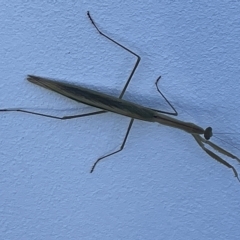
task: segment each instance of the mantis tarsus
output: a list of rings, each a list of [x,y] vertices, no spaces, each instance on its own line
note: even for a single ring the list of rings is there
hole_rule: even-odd
[[[39,113],[18,108],[0,109],[1,112],[15,111],[42,116],[57,119],[64,120],[81,117],[99,114],[108,112],[112,112],[126,116],[131,118],[125,137],[119,149],[96,160],[92,167],[90,172],[93,172],[98,162],[101,160],[119,152],[124,148],[125,144],[133,123],[135,119],[152,122],[157,122],[161,124],[180,129],[185,131],[191,134],[202,149],[210,156],[227,167],[232,169],[236,178],[240,181],[238,174],[235,168],[218,155],[208,149],[205,145],[212,147],[216,151],[224,155],[240,162],[239,158],[208,140],[212,137],[212,128],[210,127],[204,129],[192,123],[178,120],[172,117],[167,116],[163,114],[178,116],[178,113],[172,105],[166,98],[159,89],[158,84],[160,77],[155,82],[157,90],[162,96],[174,112],[166,112],[148,108],[122,99],[125,92],[135,71],[137,68],[141,59],[140,56],[103,33],[96,25],[89,12],[87,12],[87,15],[95,29],[103,36],[136,57],[136,62],[130,75],[119,97],[115,97],[102,93],[82,87],[76,86],[71,84],[32,75],[28,75],[27,80],[42,87],[49,89],[65,96],[79,102],[102,109],[102,110],[90,113],[71,116],[67,116],[61,117]]]

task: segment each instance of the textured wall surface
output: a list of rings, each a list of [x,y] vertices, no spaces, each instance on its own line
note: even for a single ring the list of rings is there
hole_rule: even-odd
[[[116,149],[121,145],[129,122],[127,118],[110,113],[66,121],[62,121],[24,114],[0,112],[0,239],[8,240],[47,239],[179,239],[240,239],[240,185],[234,177],[232,171],[214,160],[201,150],[191,135],[176,129],[135,120],[124,151],[99,163],[93,175],[89,173],[94,160]],[[160,87],[178,111],[180,119],[196,123],[204,128],[212,125],[215,133],[237,133],[214,135],[213,142],[240,156],[239,96],[240,60],[240,0],[218,1],[182,1],[178,0],[140,1],[133,4],[128,1],[76,1],[50,0],[46,1],[22,0],[17,3],[6,1],[0,2],[0,60],[0,108],[20,107],[60,116],[90,112],[96,109],[78,103],[25,81],[27,73],[54,78],[75,83],[117,96],[120,92],[136,61],[135,57],[98,34],[91,24],[86,14],[88,10],[102,31],[141,56],[141,61],[125,95],[125,99],[158,109],[170,110],[156,90],[154,83],[158,76],[162,76]],[[224,158],[240,170],[238,162]]]

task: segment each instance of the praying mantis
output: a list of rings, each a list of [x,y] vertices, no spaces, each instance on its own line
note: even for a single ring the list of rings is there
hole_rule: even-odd
[[[136,57],[136,61],[131,73],[125,84],[125,85],[119,97],[116,97],[109,95],[83,87],[77,86],[48,78],[31,75],[27,75],[27,80],[40,86],[58,93],[78,102],[82,103],[101,109],[101,110],[90,113],[60,117],[26,110],[19,108],[10,108],[0,109],[1,112],[19,112],[57,119],[61,120],[65,120],[100,114],[108,112],[112,112],[118,114],[123,115],[130,118],[130,122],[123,141],[119,149],[106,155],[97,159],[94,163],[90,171],[92,173],[99,162],[105,158],[109,157],[123,150],[133,123],[135,119],[150,122],[156,122],[171,127],[179,129],[191,134],[200,147],[211,157],[232,170],[236,178],[240,181],[238,174],[235,168],[221,157],[206,147],[209,146],[226,157],[234,159],[240,163],[240,159],[234,155],[210,141],[209,140],[213,135],[211,126],[204,129],[195,124],[189,122],[185,122],[166,115],[170,115],[177,116],[178,114],[176,110],[159,89],[158,84],[161,76],[158,77],[155,83],[157,90],[168,104],[172,108],[173,112],[167,112],[153,109],[122,99],[127,88],[139,64],[141,59],[139,55],[129,49],[100,31],[89,12],[87,12],[87,16],[92,24],[98,32],[101,35]]]

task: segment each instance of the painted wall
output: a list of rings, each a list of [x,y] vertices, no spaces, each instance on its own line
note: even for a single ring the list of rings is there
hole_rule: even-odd
[[[240,186],[231,170],[218,163],[201,150],[192,137],[184,132],[159,125],[135,121],[126,144],[125,150],[100,163],[93,174],[88,173],[96,159],[118,148],[124,137],[130,119],[110,113],[66,121],[61,121],[23,114],[1,112],[0,117],[0,239],[112,239],[219,239],[240,239]],[[0,60],[0,108],[20,107],[60,116],[90,112],[96,109],[80,104],[34,85],[25,80],[27,73],[68,81],[117,96],[121,91],[136,61],[132,55],[100,36],[91,24],[86,14],[88,10],[102,31],[140,55],[142,59],[125,95],[125,99],[159,109],[170,110],[156,90],[154,83],[158,76],[162,76],[160,84],[162,90],[178,111],[180,119],[193,122],[203,127],[213,126],[214,133],[239,133],[215,135],[213,142],[240,156],[240,133],[239,121],[240,61],[240,0],[218,1],[181,1],[177,0],[143,1],[134,4],[129,1],[67,1],[45,1],[23,0],[18,2],[0,1]],[[226,159],[239,170],[239,166],[236,161]]]

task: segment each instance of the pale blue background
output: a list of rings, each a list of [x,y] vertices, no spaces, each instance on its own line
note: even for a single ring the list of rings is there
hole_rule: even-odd
[[[240,239],[240,185],[234,177],[232,171],[215,161],[202,151],[192,137],[184,132],[159,125],[135,121],[124,151],[100,163],[93,174],[88,173],[92,164],[99,157],[114,150],[120,145],[125,134],[129,119],[111,113],[63,122],[19,113],[0,113],[0,120],[0,239],[8,240],[23,239],[149,239]],[[111,94],[119,94],[135,62],[135,58],[99,35],[88,20],[86,13],[88,9],[100,28],[106,33],[139,54],[143,58],[124,98],[144,105],[167,110],[168,108],[156,91],[154,83],[158,76],[162,75],[161,88],[179,112],[179,119],[194,122],[203,127],[212,126],[215,132],[239,132],[234,135],[218,135],[227,142],[212,138],[215,143],[240,156],[240,151],[232,146],[240,147],[239,104],[240,80],[240,1],[184,1],[177,0],[147,1],[98,1],[50,1],[24,0],[20,1],[0,1],[0,60],[0,108],[11,107],[29,107],[61,115],[94,110],[27,82],[25,78],[27,74],[32,74],[60,79],[84,85]],[[239,166],[234,160],[228,160],[239,170]]]

